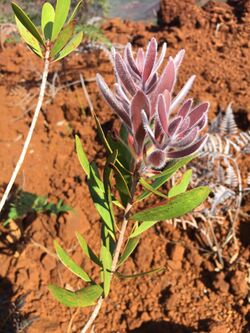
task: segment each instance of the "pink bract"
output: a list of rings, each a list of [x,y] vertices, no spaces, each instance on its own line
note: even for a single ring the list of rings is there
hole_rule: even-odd
[[[158,169],[163,167],[165,163],[168,159],[173,159],[182,158],[198,151],[206,141],[207,135],[200,136],[200,133],[207,124],[207,117],[209,106],[208,102],[202,103],[194,107],[192,99],[185,99],[194,82],[195,76],[191,76],[177,95],[173,98],[173,92],[177,77],[178,71],[186,51],[180,50],[174,58],[170,57],[166,65],[160,75],[159,70],[164,60],[167,48],[165,43],[162,45],[161,52],[158,52],[156,39],[152,38],[147,47],[145,53],[140,47],[135,56],[134,56],[130,42],[126,45],[123,57],[113,49],[114,67],[116,81],[114,89],[114,93],[107,85],[101,75],[97,74],[97,82],[105,100],[120,118],[127,128],[130,138],[130,143],[133,142],[133,152],[135,152],[137,160],[143,162],[146,166]]]

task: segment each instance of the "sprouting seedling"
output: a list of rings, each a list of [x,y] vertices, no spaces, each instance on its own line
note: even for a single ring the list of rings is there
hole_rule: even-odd
[[[141,235],[158,222],[180,217],[198,207],[208,196],[211,190],[207,187],[203,186],[188,190],[192,173],[189,169],[183,176],[180,182],[173,186],[168,193],[164,193],[161,188],[178,170],[192,160],[196,152],[204,145],[206,138],[201,132],[206,124],[209,104],[205,102],[195,107],[191,99],[185,100],[194,80],[194,75],[190,78],[175,98],[172,97],[178,71],[184,54],[184,49],[180,51],[174,59],[170,57],[169,61],[162,73],[157,72],[165,57],[166,47],[165,43],[159,56],[156,41],[154,37],[148,44],[146,53],[140,48],[135,58],[130,43],[125,47],[124,58],[113,49],[113,54],[116,80],[114,92],[110,89],[101,76],[97,74],[97,82],[105,100],[120,118],[122,124],[119,133],[114,138],[110,135],[106,136],[90,103],[90,110],[96,124],[99,136],[108,154],[103,172],[99,172],[95,161],[89,162],[78,137],[76,137],[76,147],[78,158],[85,174],[91,197],[100,216],[101,222],[100,250],[95,252],[90,247],[82,235],[77,234],[79,244],[85,256],[99,268],[99,278],[92,277],[81,267],[74,262],[58,242],[54,242],[56,253],[60,260],[72,273],[85,282],[86,286],[78,290],[74,291],[53,285],[49,287],[52,294],[59,302],[70,307],[86,307],[95,305],[93,312],[80,333],[86,333],[91,327],[101,308],[103,301],[109,294],[113,277],[124,278],[133,278],[157,272],[163,268],[156,268],[151,271],[127,276],[123,275],[120,269],[136,248],[140,240]],[[151,194],[158,197],[161,203],[143,210],[136,211],[136,203],[147,199]],[[114,204],[122,211],[116,216],[122,216],[121,221],[117,220],[113,208]],[[89,97],[83,79],[81,78],[83,89],[88,101]]]
[[[57,0],[56,6],[55,10],[52,5],[48,2],[43,5],[41,17],[41,28],[36,26],[29,17],[16,3],[12,3],[12,6],[15,16],[17,27],[23,39],[30,49],[38,56],[44,60],[44,67],[38,100],[30,128],[24,144],[23,149],[0,203],[0,212],[2,211],[16,178],[25,158],[36,124],[43,101],[45,93],[48,74],[49,70],[49,66],[51,62],[60,60],[68,55],[76,49],[81,42],[83,36],[82,32],[75,34],[75,18],[78,9],[82,2],[81,0],[79,2],[69,17],[69,14],[71,0]]]

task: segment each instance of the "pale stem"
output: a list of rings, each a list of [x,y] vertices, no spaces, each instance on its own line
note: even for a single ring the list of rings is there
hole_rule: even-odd
[[[30,128],[23,147],[21,154],[14,170],[10,179],[0,203],[0,212],[1,212],[8,198],[10,192],[18,174],[21,168],[25,158],[34,131],[37,121],[43,102],[45,93],[48,74],[49,68],[49,62],[50,50],[47,50],[45,56],[43,73],[39,96],[37,104],[32,121]]]
[[[136,186],[138,182],[138,175],[136,170],[134,177],[132,186],[131,191],[131,199],[130,203],[128,203],[125,210],[122,224],[119,236],[114,254],[111,271],[112,271],[112,277],[116,269],[119,257],[123,243],[126,230],[128,221],[128,217],[130,210],[132,206],[132,203],[135,192]],[[91,327],[93,323],[98,315],[102,305],[104,298],[101,296],[98,301],[90,317],[84,327],[81,331],[81,333],[86,333]]]

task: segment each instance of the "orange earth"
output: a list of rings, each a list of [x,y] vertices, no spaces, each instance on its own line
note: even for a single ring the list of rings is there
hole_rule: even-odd
[[[83,233],[91,246],[98,252],[99,242],[100,220],[90,198],[84,176],[76,156],[73,135],[78,134],[82,140],[89,159],[94,160],[102,167],[104,151],[98,139],[95,124],[91,117],[87,102],[78,81],[80,73],[85,78],[92,102],[105,131],[112,130],[115,116],[102,99],[94,79],[97,72],[101,73],[109,83],[113,83],[113,73],[109,60],[103,51],[93,49],[81,50],[63,62],[51,66],[46,97],[25,163],[15,186],[40,195],[48,195],[52,202],[62,198],[77,211],[77,215],[69,213],[57,218],[45,215],[29,216],[22,222],[23,236],[13,244],[6,243],[5,237],[1,237],[0,248],[0,331],[6,333],[18,332],[39,333],[61,333],[80,332],[92,309],[70,309],[58,304],[51,296],[47,288],[48,284],[53,283],[70,288],[79,288],[82,284],[59,263],[54,254],[53,240],[58,239],[78,263],[95,276],[98,272],[85,258],[78,247],[75,235],[76,230]],[[112,291],[95,323],[95,332],[108,333],[173,333],[250,333],[249,277],[250,225],[246,218],[242,217],[236,230],[240,245],[240,256],[232,265],[228,265],[220,272],[216,272],[213,260],[200,251],[193,229],[186,231],[163,222],[143,236],[136,251],[123,267],[123,274],[129,274],[149,270],[155,267],[167,267],[165,271],[131,281],[114,279]],[[168,55],[173,55],[181,48],[186,48],[186,55],[179,74],[178,89],[191,74],[196,74],[197,78],[191,93],[196,100],[209,100],[211,104],[210,119],[232,101],[237,123],[241,129],[247,130],[250,120],[250,97],[249,93],[250,75],[250,1],[232,1],[228,4],[210,2],[203,7],[197,7],[192,0],[180,1],[162,0],[157,25],[131,22],[114,19],[107,21],[103,26],[105,33],[112,42],[123,45],[129,41],[136,47],[145,45],[151,37],[155,36],[161,45],[165,40],[168,44]],[[2,194],[16,163],[29,127],[41,80],[42,64],[23,44],[10,44],[0,51],[0,157],[0,181]],[[21,309],[14,308],[19,296],[27,294],[25,303]],[[249,204],[244,200],[243,212],[249,213]],[[15,326],[23,327],[30,322],[29,327],[18,331]]]

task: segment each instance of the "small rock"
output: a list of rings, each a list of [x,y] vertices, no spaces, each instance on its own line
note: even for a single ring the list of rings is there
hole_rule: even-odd
[[[167,264],[170,269],[174,271],[177,271],[181,269],[181,262],[179,261],[168,260]]]
[[[213,283],[213,286],[216,290],[221,292],[222,293],[227,293],[229,289],[230,285],[225,280],[225,276],[223,272],[221,272],[217,274],[215,279]]]
[[[166,306],[168,310],[173,309],[175,308],[178,302],[178,296],[176,294],[172,294],[166,301]]]
[[[184,255],[185,249],[184,247],[178,244],[175,244],[171,249],[170,254],[170,258],[174,261],[180,261],[178,262],[182,261]]]
[[[236,296],[240,296],[243,298],[245,298],[247,296],[248,292],[248,287],[246,273],[241,271],[235,271],[232,276],[230,280],[231,286],[233,292]]]
[[[224,323],[218,322],[214,322],[209,325],[209,329],[208,332],[211,333],[229,333],[229,330],[226,324]]]
[[[47,109],[46,114],[47,121],[51,124],[56,124],[62,122],[65,118],[64,119],[64,114],[61,108],[60,108],[56,105],[52,105]]]

